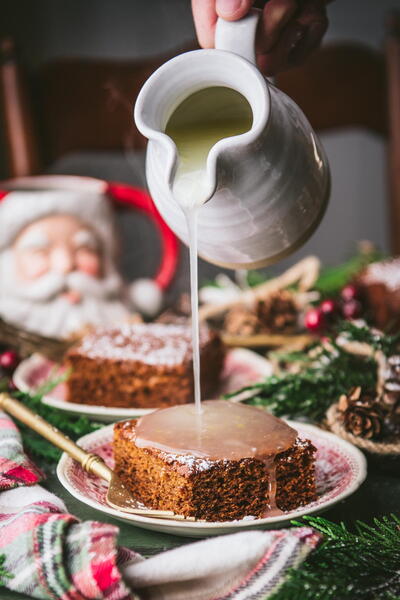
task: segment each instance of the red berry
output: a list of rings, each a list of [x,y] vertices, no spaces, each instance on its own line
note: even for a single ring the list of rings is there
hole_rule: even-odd
[[[345,302],[353,300],[357,300],[359,298],[360,292],[359,288],[356,285],[352,284],[347,284],[341,291],[341,296],[342,298]]]
[[[18,355],[17,353],[11,350],[10,351],[6,351],[0,354],[0,367],[1,367],[7,370],[14,370],[18,364],[19,360]]]
[[[323,312],[318,308],[312,308],[306,313],[305,318],[305,327],[311,331],[316,332],[320,331],[324,328],[325,324],[325,318]]]
[[[361,316],[362,312],[362,305],[358,300],[354,299],[348,301],[343,304],[342,309],[342,313],[345,319],[355,319]]]
[[[330,317],[335,315],[336,314],[338,310],[338,306],[335,300],[330,299],[326,299],[321,303],[320,308],[320,309],[325,315]]]

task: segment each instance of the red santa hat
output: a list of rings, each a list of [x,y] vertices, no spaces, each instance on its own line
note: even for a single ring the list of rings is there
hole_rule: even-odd
[[[155,207],[150,196],[144,190],[123,184],[110,183],[92,178],[54,175],[19,178],[0,183],[0,250],[8,247],[22,230],[32,222],[50,215],[65,214],[75,216],[95,230],[108,252],[115,254],[115,240],[113,207],[121,207],[134,208],[146,214],[154,223],[160,235],[162,244],[162,256],[158,270],[153,279],[143,279],[135,281],[131,287],[131,295],[136,308],[145,314],[151,316],[156,313],[161,305],[163,291],[169,286],[177,268],[178,254],[178,244],[175,236],[162,219]]]

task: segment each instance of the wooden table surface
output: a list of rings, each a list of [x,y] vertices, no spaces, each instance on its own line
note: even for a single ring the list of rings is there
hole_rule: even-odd
[[[358,519],[371,521],[373,517],[394,513],[400,517],[400,473],[386,473],[381,469],[370,467],[367,479],[357,492],[328,511],[323,516],[336,522],[344,521],[347,525]],[[59,484],[56,475],[50,474],[45,484],[46,488],[56,494],[64,500],[70,512],[83,520],[89,519],[112,523],[120,528],[119,541],[121,545],[132,548],[146,556],[149,556],[180,545],[189,543],[193,540],[145,530],[135,526],[120,522],[112,518],[107,518],[104,514],[82,504],[74,498]],[[17,600],[28,599],[28,596],[11,592],[0,587],[0,600]]]

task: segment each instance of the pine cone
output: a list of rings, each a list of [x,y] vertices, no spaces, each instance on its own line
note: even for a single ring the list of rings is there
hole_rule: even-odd
[[[282,290],[270,296],[264,300],[257,301],[256,312],[257,318],[259,319],[261,330],[267,333],[291,333],[295,331],[297,327],[298,314],[298,310],[291,293],[285,290]]]
[[[363,392],[360,386],[350,390],[349,394],[343,394],[339,400],[338,407],[345,429],[354,435],[369,439],[378,439],[382,433],[384,417],[382,410],[375,398],[374,393],[369,391]]]
[[[229,310],[225,318],[224,324],[224,328],[226,332],[232,335],[253,335],[259,333],[291,333],[295,331],[297,326],[298,310],[290,292],[283,290],[273,294],[264,300],[258,300],[254,307],[242,305],[238,305]]]
[[[256,314],[252,309],[242,305],[238,305],[232,308],[226,315],[224,322],[224,330],[231,335],[253,335],[260,332],[260,324]]]

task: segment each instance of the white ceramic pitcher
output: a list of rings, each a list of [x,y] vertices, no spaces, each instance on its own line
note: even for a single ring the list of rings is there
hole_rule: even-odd
[[[264,78],[255,65],[254,39],[258,18],[258,12],[254,11],[236,23],[218,20],[216,34],[216,49],[196,50],[175,57],[156,70],[143,86],[136,103],[134,115],[137,127],[149,140],[147,148],[146,171],[149,190],[162,216],[178,237],[187,244],[188,234],[184,214],[172,196],[172,186],[178,158],[175,143],[164,133],[167,122],[178,105],[190,95],[204,88],[219,86],[229,87],[239,92],[249,101],[253,114],[253,124],[248,132],[218,141],[209,152],[207,160],[208,201],[200,210],[198,216],[198,241],[199,255],[210,262],[229,268],[257,268],[274,262],[291,253],[306,241],[318,225],[326,208],[330,186],[329,168],[324,152],[316,135],[299,107],[286,95]]]

